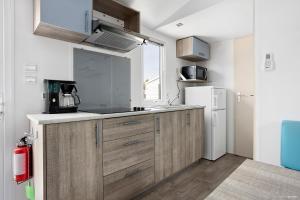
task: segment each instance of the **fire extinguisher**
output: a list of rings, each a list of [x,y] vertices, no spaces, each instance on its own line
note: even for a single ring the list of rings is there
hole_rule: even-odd
[[[19,184],[22,183],[32,178],[33,173],[32,164],[32,145],[28,143],[28,137],[22,137],[19,142],[15,148],[13,152],[13,165],[14,179],[18,185]]]

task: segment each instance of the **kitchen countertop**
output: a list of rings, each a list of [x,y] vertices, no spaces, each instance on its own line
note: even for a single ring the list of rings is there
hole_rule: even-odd
[[[200,109],[206,107],[204,106],[197,106],[181,105],[178,105],[174,106],[161,106],[149,108],[146,108],[150,110],[131,112],[118,113],[106,114],[99,114],[93,113],[79,112],[75,113],[55,114],[28,114],[27,117],[32,123],[40,125],[43,124],[48,124],[61,123],[78,121],[91,120],[122,117],[140,115],[147,114],[151,114],[167,112],[184,110],[195,109]]]

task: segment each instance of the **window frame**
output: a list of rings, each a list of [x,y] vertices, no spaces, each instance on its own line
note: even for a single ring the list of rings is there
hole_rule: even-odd
[[[159,46],[160,54],[160,99],[154,100],[146,100],[144,97],[144,48],[142,45],[141,52],[141,67],[142,65],[141,74],[141,86],[142,84],[141,99],[142,105],[147,107],[148,106],[161,105],[166,104],[166,55],[166,50],[165,45],[159,45],[154,42],[150,42],[152,41],[148,42],[158,46]]]

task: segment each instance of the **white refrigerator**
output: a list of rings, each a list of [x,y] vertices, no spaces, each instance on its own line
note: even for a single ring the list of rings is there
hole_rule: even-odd
[[[210,160],[215,160],[223,156],[226,152],[226,138],[227,140],[226,133],[226,89],[217,87],[209,86],[205,86],[201,87],[187,87],[185,90],[185,104],[190,105],[198,105],[205,106],[205,123],[204,146],[204,158]]]

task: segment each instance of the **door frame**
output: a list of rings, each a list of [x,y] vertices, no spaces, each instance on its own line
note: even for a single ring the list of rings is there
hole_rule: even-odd
[[[4,85],[3,89],[4,109],[4,132],[0,139],[4,141],[0,151],[2,154],[4,159],[3,168],[3,194],[1,194],[1,199],[14,200],[15,196],[16,186],[13,181],[12,158],[12,153],[15,143],[15,101],[14,96],[15,90],[14,85],[15,81],[14,76],[14,55],[15,51],[14,46],[15,33],[14,29],[15,9],[15,0],[0,0],[2,8],[3,18],[1,25],[1,31],[3,31],[3,35],[2,40],[3,44],[2,47],[3,53],[1,58],[3,67],[3,81]]]
[[[3,163],[4,157],[4,134],[4,123],[2,118],[2,114],[0,114],[0,138],[0,181],[0,199],[4,199],[4,161]],[[4,70],[3,65],[4,67],[3,57],[4,53],[2,52],[4,51],[3,44],[3,19],[4,15],[1,15],[0,20],[0,38],[1,36],[0,43],[0,48],[1,46],[0,55],[0,62],[1,60],[0,67],[0,76],[1,74],[0,81],[1,81],[0,88],[0,96],[2,96],[3,90],[4,80],[3,82],[4,76]],[[3,1],[5,0],[0,0],[0,5],[2,9],[2,13],[1,11],[2,14],[4,10],[3,7]]]

